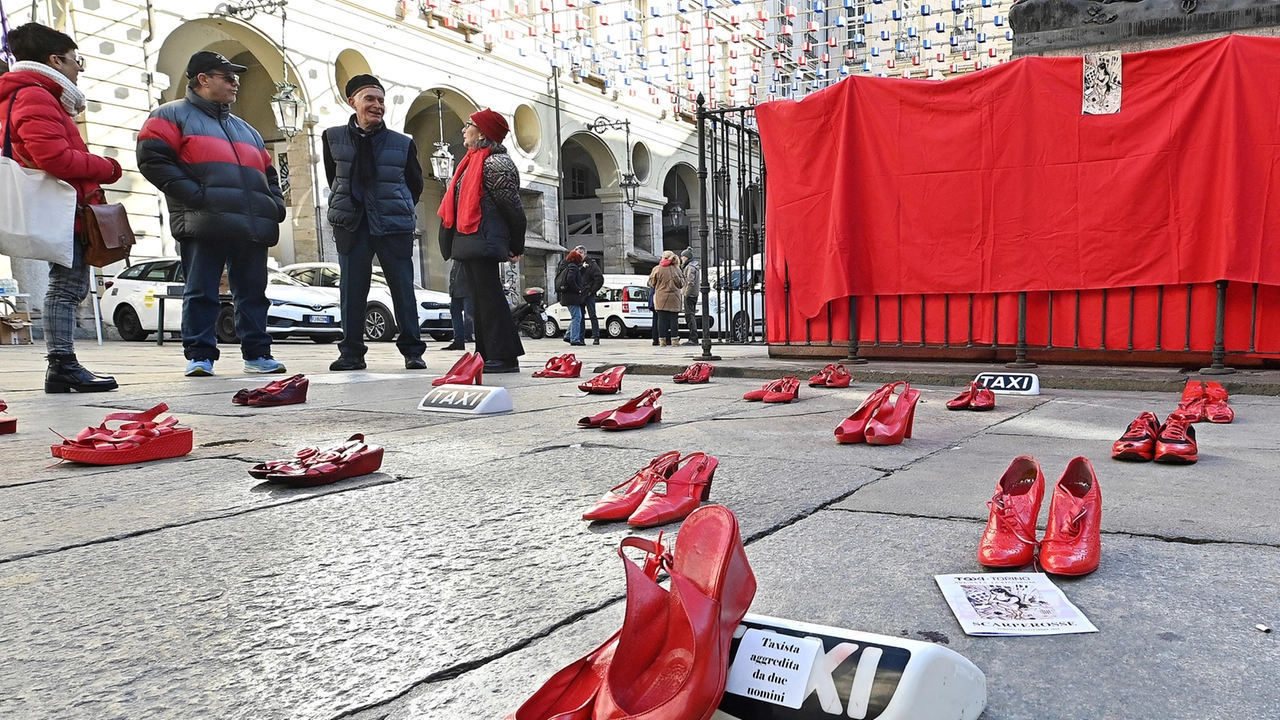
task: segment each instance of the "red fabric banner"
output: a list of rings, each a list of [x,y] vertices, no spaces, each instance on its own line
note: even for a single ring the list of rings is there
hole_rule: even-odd
[[[1122,56],[1122,105],[1115,115],[1082,114],[1083,61],[1081,57],[1023,58],[947,82],[851,77],[802,100],[766,103],[756,110],[768,174],[767,279],[771,291],[790,277],[790,305],[805,318],[815,317],[829,301],[850,296],[1067,290],[1213,282],[1220,279],[1280,285],[1280,38],[1233,35],[1212,41]]]

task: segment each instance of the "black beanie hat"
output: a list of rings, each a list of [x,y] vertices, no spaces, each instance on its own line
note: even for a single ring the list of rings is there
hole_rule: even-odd
[[[353,77],[347,82],[345,89],[345,95],[348,99],[352,97],[361,89],[368,87],[376,87],[385,92],[385,89],[377,78],[368,74],[361,74]]]

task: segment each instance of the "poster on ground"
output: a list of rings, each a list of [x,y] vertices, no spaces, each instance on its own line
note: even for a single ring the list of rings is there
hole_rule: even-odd
[[[1098,632],[1097,628],[1084,615],[1044,573],[939,574],[934,578],[965,633],[982,636],[1030,636]]]

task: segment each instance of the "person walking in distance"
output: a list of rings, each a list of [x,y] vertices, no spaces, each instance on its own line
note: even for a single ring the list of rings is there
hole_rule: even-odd
[[[416,227],[416,205],[423,191],[423,175],[415,142],[410,137],[390,129],[384,124],[385,92],[378,78],[363,73],[352,78],[346,84],[347,103],[356,111],[345,125],[324,130],[322,144],[325,169],[331,192],[327,217],[333,227],[341,271],[340,300],[344,334],[339,346],[340,357],[330,364],[330,371],[360,370],[366,367],[365,319],[374,255],[379,259],[392,299],[396,323],[399,330],[397,342],[406,369],[426,369],[422,356],[426,346],[421,339],[413,280],[413,233]]]
[[[694,258],[692,248],[685,248],[680,255],[681,262],[683,266],[684,284],[684,313],[688,331],[688,339],[682,344],[689,345],[695,345],[700,343],[700,334],[698,329],[696,313],[700,278],[699,274],[700,268],[698,261]]]
[[[464,144],[468,149],[448,186],[438,212],[442,220],[440,246],[443,258],[461,262],[466,277],[474,310],[474,331],[477,352],[485,359],[483,371],[487,373],[519,373],[518,357],[524,353],[505,293],[498,266],[500,262],[518,262],[524,251],[527,222],[519,192],[520,183],[519,172],[501,142],[510,130],[506,119],[490,108],[472,114],[463,129]]]
[[[587,254],[584,246],[579,245],[577,249],[581,250],[583,254],[582,271],[584,290],[584,322],[589,315],[592,330],[593,344],[598,345],[600,341],[600,328],[596,308],[597,296],[604,283],[603,273],[596,261]]]
[[[585,285],[582,268],[584,254],[576,248],[569,253],[557,274],[557,292],[560,301],[570,312],[571,320],[567,337],[571,346],[585,346],[583,339],[583,321]]]
[[[470,297],[469,284],[462,266],[460,262],[455,260],[451,264],[449,284],[450,302],[450,308],[453,331],[453,337],[452,342],[440,350],[449,351],[465,350],[466,342],[473,342],[473,307]]]
[[[657,323],[657,339],[660,345],[668,346],[679,342],[677,329],[679,313],[682,307],[684,277],[679,268],[676,253],[665,250],[658,267],[653,268],[647,283],[651,287]]]
[[[246,373],[285,373],[286,367],[271,356],[271,337],[266,331],[269,302],[266,296],[268,248],[277,244],[286,209],[275,169],[259,132],[229,111],[237,98],[243,66],[234,64],[218,53],[204,51],[193,54],[187,64],[188,91],[183,99],[164,104],[151,113],[138,135],[137,158],[142,175],[165,195],[169,207],[171,231],[179,246],[186,282],[183,295],[182,330],[187,376],[210,376],[220,355],[215,326],[221,307],[219,292],[222,274],[226,272],[234,306],[236,330]]]
[[[36,23],[27,23],[8,33],[8,46],[17,61],[0,79],[0,122],[11,146],[13,159],[24,167],[41,170],[75,187],[78,204],[103,202],[98,185],[114,183],[121,178],[121,167],[115,159],[90,154],[73,118],[85,110],[86,98],[75,85],[84,66],[75,43],[70,36]],[[75,354],[74,333],[78,308],[90,290],[90,273],[83,257],[83,230],[77,218],[73,236],[66,239],[74,247],[71,267],[49,263],[49,282],[42,311],[48,365],[45,381],[45,393],[111,391],[118,387],[113,377],[96,375],[80,365]]]

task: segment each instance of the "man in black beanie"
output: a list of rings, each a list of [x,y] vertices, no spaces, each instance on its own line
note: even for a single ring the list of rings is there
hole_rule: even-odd
[[[371,75],[363,74],[351,78],[346,85],[347,103],[356,111],[346,125],[327,129],[323,134],[323,156],[330,192],[328,218],[334,229],[341,273],[340,288],[344,336],[339,345],[340,357],[329,366],[334,371],[365,369],[366,345],[364,339],[365,321],[374,255],[379,261],[392,297],[395,319],[399,332],[397,346],[403,356],[406,369],[426,369],[422,356],[426,345],[421,339],[413,277],[413,233],[416,227],[415,207],[423,190],[423,175],[415,142],[406,135],[391,130],[384,125],[385,91],[380,81]]]

